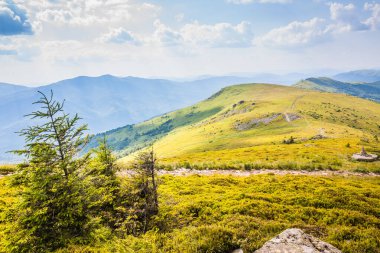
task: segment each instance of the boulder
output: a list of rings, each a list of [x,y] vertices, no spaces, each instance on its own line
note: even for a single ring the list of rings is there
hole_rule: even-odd
[[[284,231],[264,244],[263,247],[255,251],[255,253],[341,253],[341,251],[331,245],[303,232],[301,229],[292,228]]]

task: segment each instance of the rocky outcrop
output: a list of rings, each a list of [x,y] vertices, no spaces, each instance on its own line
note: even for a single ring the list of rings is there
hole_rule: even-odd
[[[283,114],[280,113],[274,113],[276,114],[269,115],[265,117],[261,118],[253,119],[247,122],[242,123],[242,122],[235,124],[235,129],[240,131],[247,130],[251,128],[255,127],[261,124],[267,125],[268,124],[275,120]]]
[[[282,233],[265,243],[263,247],[254,252],[256,253],[341,253],[341,251],[331,245],[303,232],[302,230],[293,228],[283,231]]]

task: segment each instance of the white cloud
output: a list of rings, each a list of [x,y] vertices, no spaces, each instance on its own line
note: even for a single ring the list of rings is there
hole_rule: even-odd
[[[239,4],[243,4],[260,3],[264,3],[262,4],[269,3],[279,3],[281,4],[290,3],[293,1],[291,0],[227,0],[228,3]]]
[[[266,34],[254,41],[259,44],[266,46],[283,47],[288,47],[306,45],[320,40],[327,35],[326,26],[326,20],[318,18],[313,18],[313,19],[303,22],[296,21],[292,22],[286,26],[274,29],[270,31]]]
[[[334,3],[329,3],[330,9],[330,14],[331,20],[335,22],[334,23],[331,27],[336,27],[337,30],[346,31],[353,31],[364,30],[368,29],[368,26],[364,24],[360,21],[358,16],[358,12],[355,5],[351,3],[345,5],[345,4],[333,2]]]
[[[154,23],[155,30],[153,34],[151,39],[155,42],[156,42],[163,46],[174,46],[178,45],[183,42],[183,38],[179,32],[174,30],[162,23],[161,22],[160,20],[156,20]],[[146,41],[149,41],[149,38],[147,38]]]
[[[128,21],[135,20],[141,21],[142,19],[156,18],[159,11],[160,11],[160,7],[155,5],[134,0],[130,1],[116,0],[72,0],[60,1],[38,0],[32,1],[20,0],[29,10],[36,22],[47,23],[51,23],[55,25],[67,25],[86,26],[98,24],[121,24]]]
[[[228,23],[219,23],[211,25],[201,24],[195,20],[195,22],[186,24],[176,31],[157,20],[154,22],[155,30],[153,36],[154,40],[159,42],[165,46],[170,46],[184,44],[189,46],[206,47],[248,47],[252,45],[253,33],[252,25],[248,22],[244,21],[236,25]]]
[[[251,23],[244,21],[236,25],[228,23],[219,23],[212,25],[207,25],[201,24],[197,22],[187,24],[181,28],[180,32],[185,42],[193,44],[205,46],[210,47],[248,47],[252,45],[253,33],[253,29]]]
[[[375,30],[379,30],[380,28],[380,3],[365,3],[364,8],[365,10],[370,11],[371,11],[371,15],[364,23],[370,27],[370,29]]]
[[[328,4],[330,5],[330,15],[332,20],[339,20],[341,19],[346,20],[352,18],[355,12],[355,7],[352,3],[345,5],[341,3],[337,3],[336,2]]]
[[[371,12],[371,16],[364,21],[360,19],[360,11],[353,3],[345,4],[334,2],[328,3],[330,14],[330,19],[315,18],[305,21],[294,21],[285,26],[273,29],[255,40],[255,43],[268,46],[279,47],[295,47],[311,45],[321,42],[333,37],[332,35],[342,34],[348,32],[363,31],[371,29],[376,31],[380,26],[380,4],[373,4],[365,3],[364,9]]]
[[[98,42],[109,43],[126,43],[137,44],[138,42],[132,32],[128,31],[121,27],[110,30],[108,33],[107,33],[102,36],[97,40]]]
[[[72,11],[64,10],[47,9],[37,13],[37,19],[41,21],[49,22],[66,23],[71,22],[71,21],[74,17],[73,18],[73,13],[70,12]]]

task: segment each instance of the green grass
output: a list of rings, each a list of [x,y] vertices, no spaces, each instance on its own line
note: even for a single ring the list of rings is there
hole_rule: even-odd
[[[160,177],[159,198],[161,210],[155,221],[160,230],[150,232],[141,237],[107,238],[107,231],[98,231],[98,240],[89,246],[72,245],[60,252],[226,252],[241,246],[245,252],[252,252],[262,246],[265,242],[285,229],[295,227],[300,228],[348,253],[380,252],[380,179],[376,177],[343,177],[258,175],[249,177],[215,176],[194,176],[181,177],[167,176]],[[15,199],[15,190],[6,186],[7,179],[0,179],[0,186],[0,243],[4,244],[3,228],[10,225],[5,223],[5,210]]]
[[[380,162],[370,163],[359,163],[351,160],[352,153],[358,153],[363,145],[369,152],[380,155],[380,104],[367,100],[340,94],[326,93],[281,86],[260,84],[254,85],[239,85],[226,88],[209,99],[190,107],[161,116],[134,126],[136,129],[146,126],[153,126],[159,128],[169,120],[173,126],[167,133],[149,136],[141,132],[140,139],[134,144],[128,145],[118,153],[125,157],[119,160],[119,164],[127,166],[134,156],[134,152],[149,144],[154,143],[154,148],[161,162],[171,167],[175,167],[185,163],[201,168],[224,166],[236,168],[240,168],[244,164],[261,165],[265,168],[277,168],[279,164],[292,163],[297,165],[294,169],[307,168],[316,168],[346,170],[352,171],[357,170],[380,173]],[[281,116],[267,124],[261,124],[242,130],[235,129],[237,124],[245,124],[250,121],[267,117],[279,113],[289,113],[299,115],[300,119],[288,122]],[[112,138],[118,134],[130,134],[124,129],[119,129],[108,137]],[[287,145],[282,142],[291,137],[295,137],[295,144]],[[312,137],[324,132],[325,139],[313,140]],[[143,138],[148,138],[149,142],[142,143]],[[192,115],[202,115],[202,117],[196,117]]]

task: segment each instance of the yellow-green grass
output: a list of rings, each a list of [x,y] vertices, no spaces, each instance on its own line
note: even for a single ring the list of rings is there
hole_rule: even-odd
[[[161,136],[154,144],[154,148],[160,160],[166,165],[177,166],[184,163],[189,163],[199,167],[218,166],[224,164],[237,165],[246,163],[265,164],[269,167],[274,164],[293,163],[308,167],[312,163],[314,167],[337,169],[371,171],[380,172],[380,162],[368,163],[355,162],[351,160],[352,153],[360,152],[361,146],[365,146],[371,153],[380,154],[380,144],[378,140],[380,133],[380,104],[375,102],[346,95],[327,93],[274,85],[255,84],[257,85],[241,85],[228,87],[211,99],[206,100],[192,107],[194,111],[203,111],[215,108],[221,108],[218,112],[199,121],[175,128],[166,135]],[[278,113],[284,113],[296,114],[302,118],[290,122],[286,121],[283,115],[268,124],[261,124],[245,130],[237,130],[235,126],[240,123],[255,119],[263,118]],[[190,107],[165,115],[175,121],[177,115],[188,111]],[[328,138],[320,140],[309,140],[314,136],[322,133]],[[296,143],[290,145],[282,143],[292,136],[296,139]],[[133,158],[133,154],[120,160],[120,164],[125,164]],[[150,124],[162,120],[162,116],[143,123]],[[238,101],[245,101],[241,105]]]
[[[5,175],[9,174],[14,173],[16,169],[16,165],[12,164],[0,164],[0,175]]]
[[[106,239],[103,231],[98,231],[98,238],[89,246],[73,245],[59,252],[164,252],[228,252],[241,246],[245,252],[252,252],[260,247],[268,240],[287,228],[300,228],[348,253],[380,252],[380,179],[376,177],[337,177],[278,175],[259,175],[247,177],[238,177],[217,175],[211,176],[191,176],[181,177],[168,175],[159,178],[159,196],[160,212],[155,220],[160,229],[139,237],[115,238]],[[1,228],[12,225],[4,223],[4,203],[9,206],[15,192],[6,185],[3,178],[0,182],[1,220],[0,224]],[[4,237],[0,235],[0,241],[5,244]],[[127,183],[129,179],[122,180]]]

